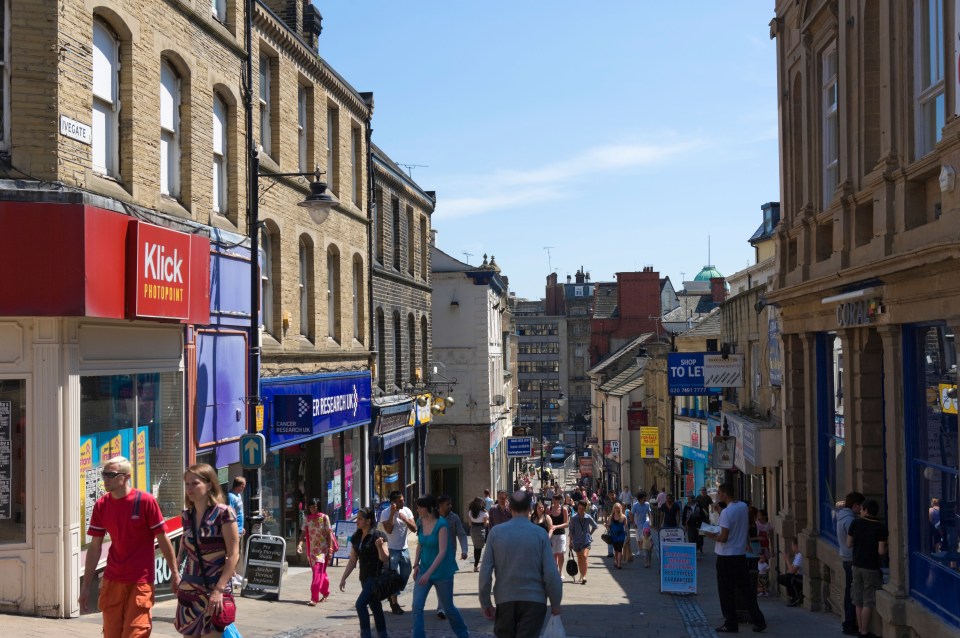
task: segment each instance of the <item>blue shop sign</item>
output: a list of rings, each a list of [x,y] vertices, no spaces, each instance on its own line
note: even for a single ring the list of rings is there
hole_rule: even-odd
[[[369,423],[371,416],[371,378],[369,372],[346,372],[304,376],[263,379],[261,393],[265,408],[266,418],[265,433],[269,449],[274,450],[305,442],[323,436],[351,429]],[[309,405],[305,413],[302,403],[307,401]],[[300,421],[293,428],[291,421]]]
[[[706,464],[708,463],[708,455],[707,451],[687,446],[682,446],[682,457],[699,463]]]
[[[720,388],[708,388],[704,386],[704,358],[706,353],[698,352],[690,353],[668,353],[668,391],[670,396],[686,396],[691,395],[696,396],[720,393]]]

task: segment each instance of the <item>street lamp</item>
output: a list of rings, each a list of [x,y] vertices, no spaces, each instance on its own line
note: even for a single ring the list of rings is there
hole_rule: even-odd
[[[262,407],[259,389],[259,363],[260,359],[259,316],[261,281],[258,264],[259,256],[259,180],[261,176],[272,178],[288,177],[315,178],[310,183],[310,195],[297,205],[305,207],[314,223],[321,224],[327,218],[330,209],[339,203],[339,199],[327,191],[327,184],[321,180],[323,174],[318,167],[313,173],[272,173],[260,175],[259,150],[253,134],[253,66],[252,45],[253,15],[257,0],[245,0],[245,88],[244,92],[245,127],[248,149],[249,173],[247,203],[248,209],[248,228],[250,239],[250,320],[248,342],[247,433],[256,433],[258,420],[262,420]],[[255,525],[261,509],[260,471],[256,470],[256,485],[251,495],[251,520]]]

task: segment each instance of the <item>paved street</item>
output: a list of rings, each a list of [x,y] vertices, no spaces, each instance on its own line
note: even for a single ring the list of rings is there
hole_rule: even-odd
[[[714,575],[714,563],[709,540],[706,555],[698,560],[698,596],[660,595],[657,567],[645,569],[640,562],[628,564],[618,571],[605,557],[605,545],[598,539],[602,530],[598,530],[588,573],[588,585],[565,583],[562,618],[569,636],[581,638],[619,636],[698,637],[716,636],[713,628],[721,622]],[[333,592],[328,601],[314,608],[305,605],[309,589],[309,572],[304,568],[290,568],[279,602],[265,602],[243,599],[239,601],[238,626],[244,638],[332,638],[358,636],[358,625],[352,605],[359,588],[354,574],[345,593]],[[769,626],[767,635],[789,638],[814,635],[839,636],[839,619],[832,615],[787,607],[783,599],[768,598],[760,600]],[[73,638],[94,638],[100,636],[99,615],[89,615],[80,619],[50,620],[4,615],[0,621],[6,636],[46,638],[51,635],[69,635]],[[477,577],[469,563],[461,563],[461,571],[456,578],[455,598],[474,637],[492,636],[492,624],[481,616],[477,594]],[[154,637],[173,638],[178,636],[172,625],[175,603],[167,600],[156,605]],[[432,594],[428,600],[427,635],[436,637],[452,635],[448,623],[435,617],[435,598]],[[387,615],[388,630],[395,636],[409,635],[412,617],[409,612],[401,616]],[[341,564],[330,569],[335,589],[344,568]],[[401,604],[409,611],[410,593],[401,597]],[[741,625],[742,629],[751,634],[749,625]]]

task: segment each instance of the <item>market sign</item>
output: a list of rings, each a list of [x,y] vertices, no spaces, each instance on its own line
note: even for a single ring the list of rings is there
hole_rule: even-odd
[[[190,315],[190,276],[192,259],[190,235],[154,225],[137,222],[130,230],[131,265],[136,268],[130,278],[131,286],[129,301],[132,313],[135,317],[185,319]],[[209,254],[196,257],[209,260]]]
[[[659,431],[658,427],[645,426],[640,429],[640,440],[641,458],[646,459],[658,459],[660,455]]]

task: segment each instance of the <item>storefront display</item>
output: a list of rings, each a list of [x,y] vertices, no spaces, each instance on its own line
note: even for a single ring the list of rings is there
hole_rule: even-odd
[[[25,474],[26,384],[23,379],[0,379],[0,544],[26,543]]]

